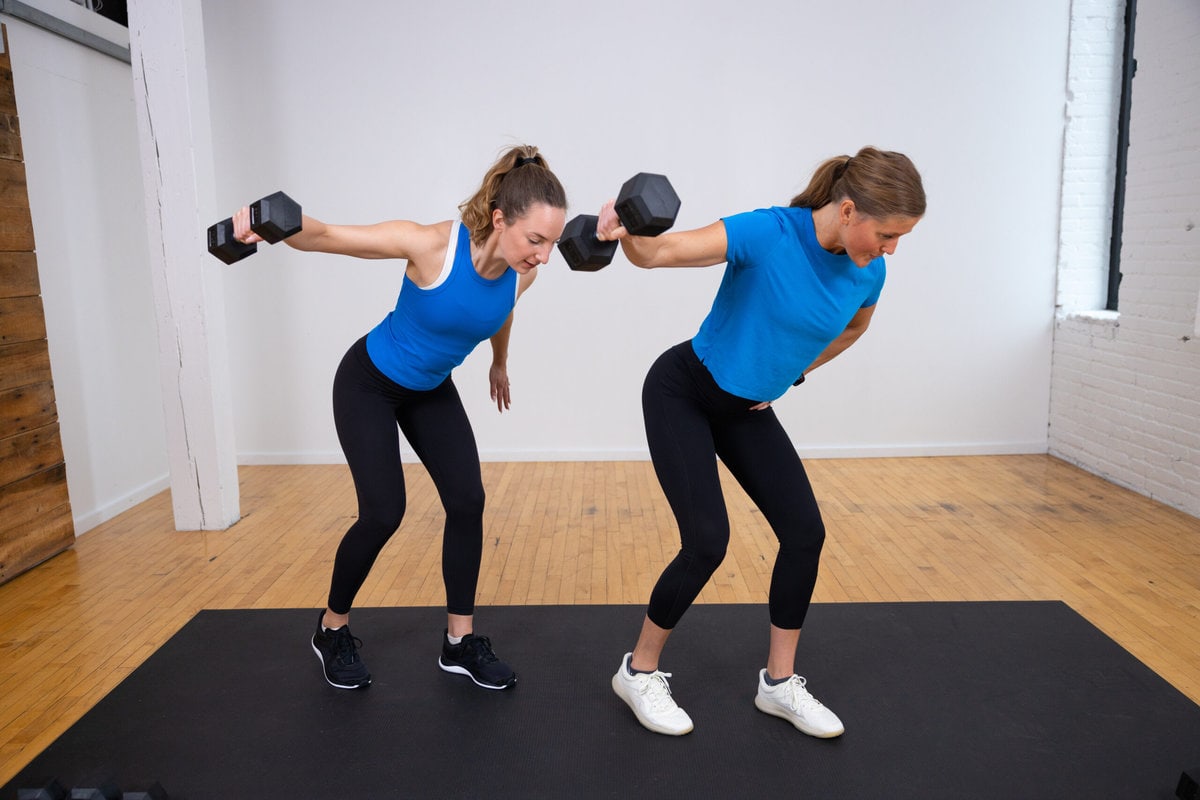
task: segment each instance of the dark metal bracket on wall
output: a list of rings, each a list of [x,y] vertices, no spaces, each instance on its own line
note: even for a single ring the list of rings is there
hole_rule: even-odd
[[[1113,219],[1110,243],[1108,284],[1106,309],[1110,311],[1118,310],[1119,289],[1122,276],[1120,269],[1126,182],[1128,163],[1129,135],[1132,97],[1132,86],[1137,66],[1134,54],[1134,40],[1136,13],[1136,0],[1126,0],[1125,6],[1123,58],[1122,65],[1120,103],[1118,115],[1117,146],[1115,171],[1116,177],[1113,202]]]
[[[0,0],[0,13],[23,21],[57,34],[129,64],[131,60],[130,47],[121,46],[91,32],[67,22],[19,0]]]

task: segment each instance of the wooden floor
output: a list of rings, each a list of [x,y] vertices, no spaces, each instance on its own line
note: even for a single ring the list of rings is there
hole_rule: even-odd
[[[823,509],[829,533],[815,602],[1062,599],[1192,699],[1200,700],[1200,520],[1098,479],[1049,456],[810,460],[808,469]],[[8,780],[203,608],[323,607],[335,545],[354,516],[353,490],[345,466],[253,466],[240,469],[243,520],[226,532],[175,532],[166,492],[80,537],[73,548],[0,588],[0,784]],[[643,604],[659,571],[677,548],[673,522],[648,463],[485,463],[488,506],[477,625],[486,632],[487,605],[552,604]],[[358,597],[358,606],[441,605],[440,507],[425,470],[409,465],[409,513]],[[727,557],[700,602],[764,602],[775,549],[774,538],[758,513],[728,475],[723,475],[734,535]],[[316,663],[300,665],[320,681]]]

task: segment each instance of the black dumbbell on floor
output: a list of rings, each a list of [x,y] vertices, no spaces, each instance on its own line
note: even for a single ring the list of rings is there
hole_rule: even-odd
[[[639,173],[623,184],[614,207],[620,222],[630,234],[640,236],[656,236],[670,228],[674,224],[681,202],[666,176],[652,173]],[[576,271],[596,271],[610,264],[617,247],[617,241],[601,241],[596,238],[598,217],[594,215],[579,215],[568,222],[559,241],[559,249],[570,268]]]
[[[56,779],[50,779],[38,788],[18,788],[17,800],[170,800],[160,783],[156,782],[145,791],[122,792],[120,788],[109,782],[93,787],[75,787],[69,791]]]
[[[50,779],[40,786],[31,788],[18,788],[17,796],[18,800],[64,800],[67,796],[67,790],[55,779]]]
[[[250,207],[251,229],[269,243],[274,244],[301,230],[302,226],[301,206],[281,190],[256,201]],[[233,221],[231,217],[210,226],[207,232],[209,252],[227,264],[232,264],[256,252],[258,245],[239,242],[234,237]]]
[[[96,787],[77,787],[72,789],[68,800],[122,800],[127,795],[114,785],[110,783],[106,783]]]

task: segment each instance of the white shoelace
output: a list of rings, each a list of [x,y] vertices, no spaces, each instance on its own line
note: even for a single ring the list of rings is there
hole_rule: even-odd
[[[811,710],[822,705],[806,688],[806,678],[794,674],[788,681],[786,685],[788,704],[794,711]]]
[[[653,710],[658,711],[668,710],[676,705],[671,696],[671,690],[666,679],[671,677],[671,673],[655,672],[645,676],[646,680],[639,681],[638,693],[648,699]]]

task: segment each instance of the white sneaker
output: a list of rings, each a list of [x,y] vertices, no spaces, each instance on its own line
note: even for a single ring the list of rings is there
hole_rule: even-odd
[[[612,680],[613,690],[632,710],[641,724],[649,730],[668,735],[683,735],[693,730],[692,720],[673,700],[667,679],[671,674],[660,672],[630,674],[628,667],[632,654],[627,652]]]
[[[806,678],[794,674],[785,682],[776,686],[766,684],[766,669],[760,670],[755,706],[762,712],[788,720],[799,730],[809,735],[820,738],[834,738],[844,733],[844,726],[837,716],[810,694],[806,687]]]

